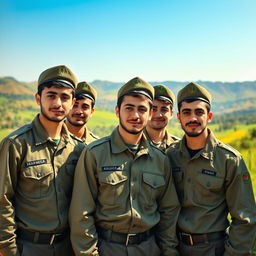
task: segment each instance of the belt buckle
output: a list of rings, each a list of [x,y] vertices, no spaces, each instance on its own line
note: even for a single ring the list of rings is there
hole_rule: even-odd
[[[187,237],[189,242],[189,245],[194,245],[193,239],[191,235],[192,234],[184,233],[182,231],[181,235]]]
[[[134,237],[138,234],[132,233],[128,233],[126,237],[126,241],[125,245],[127,246],[129,243],[131,237]]]

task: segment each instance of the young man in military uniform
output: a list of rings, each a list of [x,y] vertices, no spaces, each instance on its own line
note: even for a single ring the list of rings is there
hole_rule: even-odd
[[[86,126],[86,124],[91,116],[93,115],[94,111],[94,107],[96,99],[97,93],[96,91],[89,83],[85,82],[81,82],[79,83],[78,83],[75,95],[76,101],[72,109],[69,113],[67,117],[66,124],[70,132],[82,140],[86,144],[88,144],[97,139],[99,139],[91,132],[90,132]]]
[[[119,125],[110,136],[98,140],[92,143],[82,153],[75,172],[74,186],[70,211],[71,235],[72,244],[76,255],[125,256],[140,256],[144,255],[157,256],[171,256],[178,255],[176,248],[177,244],[176,231],[176,223],[180,209],[176,192],[172,180],[168,158],[163,152],[150,144],[143,134],[144,129],[150,115],[154,93],[153,87],[140,78],[134,78],[125,84],[118,92],[118,100],[116,108],[116,114],[119,119]]]
[[[15,131],[5,138],[0,145],[0,200],[1,204],[0,217],[0,256],[17,256],[21,255],[32,256],[69,256],[73,254],[69,236],[68,217],[68,211],[71,197],[73,182],[73,175],[76,163],[84,146],[84,144],[71,135],[64,123],[64,119],[74,103],[74,93],[76,85],[76,77],[68,67],[62,65],[53,67],[42,72],[38,80],[38,91],[35,96],[37,103],[40,107],[40,111],[31,124],[26,125]]]
[[[154,87],[155,94],[153,104],[153,114],[149,120],[145,130],[144,131],[147,138],[157,147],[158,147],[165,152],[172,142],[179,140],[176,136],[172,135],[168,132],[166,128],[173,115],[173,108],[175,97],[172,91],[166,86],[161,84]]]
[[[190,83],[178,92],[178,113],[177,115],[185,134],[182,140],[171,145],[167,152],[171,161],[172,171],[177,191],[181,205],[181,211],[178,222],[178,236],[180,240],[179,250],[181,255],[188,256],[209,256],[207,255],[226,256],[251,255],[251,251],[256,237],[256,210],[255,203],[250,176],[243,159],[239,152],[218,140],[211,131],[207,129],[207,125],[212,119],[212,112],[210,112],[211,102],[211,95],[206,89],[199,85],[194,83]],[[231,224],[227,218],[228,212],[231,216]],[[227,227],[229,232],[226,234]]]

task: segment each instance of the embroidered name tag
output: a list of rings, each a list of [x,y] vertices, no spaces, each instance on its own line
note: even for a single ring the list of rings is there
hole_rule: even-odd
[[[103,166],[102,169],[103,173],[105,171],[122,171],[123,170],[121,166]]]
[[[202,171],[203,175],[204,174],[212,176],[216,176],[216,171],[204,169]]]
[[[172,167],[172,172],[180,172],[181,170],[181,168],[179,167]]]
[[[27,162],[25,163],[25,167],[27,167],[39,165],[46,164],[47,163],[47,159],[39,159],[41,160],[36,160]]]

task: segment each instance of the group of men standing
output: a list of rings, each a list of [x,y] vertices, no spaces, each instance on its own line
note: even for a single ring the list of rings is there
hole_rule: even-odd
[[[15,131],[2,140],[0,149],[0,256],[70,256],[74,255],[125,256],[173,256],[177,255],[192,256],[241,256],[252,255],[256,237],[256,206],[249,172],[240,153],[231,147],[219,141],[207,126],[212,118],[211,106],[212,100],[210,93],[203,87],[195,83],[190,83],[180,90],[177,97],[178,109],[177,117],[185,134],[181,140],[168,133],[166,127],[173,114],[175,96],[169,88],[163,85],[152,86],[141,78],[135,77],[122,86],[118,92],[115,110],[119,124],[109,136],[99,139],[85,126],[93,113],[97,95],[95,89],[86,82],[77,83],[76,77],[68,67],[63,65],[50,68],[41,73],[38,80],[38,89],[35,97],[41,111],[30,124],[26,125]]]

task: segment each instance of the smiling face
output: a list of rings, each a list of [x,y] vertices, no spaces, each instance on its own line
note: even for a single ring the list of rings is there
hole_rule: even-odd
[[[151,113],[150,104],[148,99],[144,96],[138,96],[138,97],[127,95],[126,97],[125,95],[121,104],[120,109],[116,106],[116,114],[119,119],[119,128],[123,133],[130,134],[134,134],[134,135],[142,133],[144,128],[146,126]]]
[[[181,126],[185,133],[188,137],[197,137],[201,135],[202,134],[207,134],[207,128],[206,130],[207,125],[212,119],[212,112],[208,112],[206,104],[202,101],[198,100],[191,102],[182,102],[181,105],[179,112],[177,116],[181,124]]]
[[[162,100],[154,100],[153,103],[153,107],[152,116],[147,125],[151,128],[155,130],[161,130],[165,128],[172,117],[172,113],[173,113],[171,104],[166,102]]]
[[[51,86],[53,87],[45,87],[42,91],[40,96],[38,93],[35,95],[37,104],[40,106],[41,111],[40,116],[43,118],[53,122],[59,122],[63,121],[69,112],[72,107],[74,102],[73,95],[73,90],[69,88],[62,88]]]
[[[74,126],[79,127],[84,126],[92,115],[94,111],[94,110],[92,107],[92,100],[88,98],[86,98],[77,100],[76,101],[73,107],[69,113],[67,117],[69,123]]]

